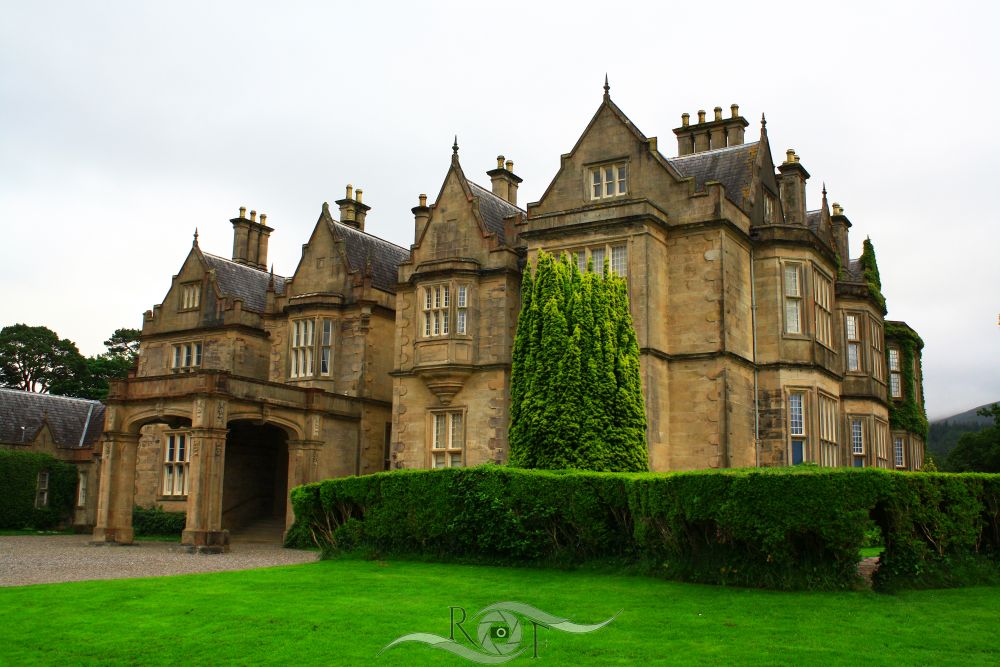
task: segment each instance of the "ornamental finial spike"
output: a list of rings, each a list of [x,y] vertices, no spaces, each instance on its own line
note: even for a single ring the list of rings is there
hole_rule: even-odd
[[[458,154],[459,147],[457,141],[457,133],[454,138],[454,142],[452,148],[454,156]]]
[[[610,88],[608,80],[608,76],[606,72],[605,76],[605,80],[603,88],[604,90],[604,96],[605,98],[609,98],[609,94]]]
[[[199,243],[198,242],[199,235],[197,226],[194,231],[193,240],[193,247],[198,247]]]
[[[767,125],[766,117],[764,113],[762,113],[761,120],[761,126],[762,130],[766,129],[766,123]]]

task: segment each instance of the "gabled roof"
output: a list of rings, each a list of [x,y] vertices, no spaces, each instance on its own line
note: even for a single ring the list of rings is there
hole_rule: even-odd
[[[504,218],[524,212],[523,210],[498,196],[491,191],[473,182],[466,179],[474,197],[479,198],[479,212],[487,232],[495,234],[501,245],[506,243],[504,228]]]
[[[46,423],[56,444],[59,448],[76,448],[93,446],[99,439],[103,431],[105,405],[97,401],[34,393],[10,389],[0,389],[0,442],[7,444],[29,444],[34,438]]]
[[[746,209],[751,193],[756,162],[761,142],[752,142],[668,159],[667,161],[684,177],[694,177],[697,190],[703,190],[707,181],[718,181],[723,185],[727,198],[741,208]]]
[[[269,272],[231,261],[221,257],[202,252],[203,257],[209,269],[215,271],[216,281],[224,296],[242,300],[246,310],[262,313],[266,310],[266,292],[272,276]],[[274,287],[276,294],[284,294],[285,277],[274,275]]]
[[[851,282],[857,282],[862,283],[866,282],[864,275],[864,269],[859,258],[849,260],[844,268],[844,280]]]
[[[360,272],[363,276],[370,265],[372,287],[395,294],[398,278],[398,266],[409,258],[409,251],[392,243],[335,220],[330,213],[328,205],[325,203],[320,217],[325,220],[335,239],[343,242],[349,269],[353,272]]]

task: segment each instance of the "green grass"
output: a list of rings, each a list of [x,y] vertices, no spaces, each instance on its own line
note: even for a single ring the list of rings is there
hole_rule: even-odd
[[[860,550],[860,557],[863,558],[876,557],[880,557],[885,548],[884,546],[877,546],[875,547],[862,547]]]
[[[463,606],[470,615],[490,603],[515,599],[580,623],[597,623],[622,610],[621,615],[605,629],[581,636],[541,629],[538,662],[521,657],[514,664],[632,665],[636,664],[875,665],[994,665],[1000,662],[1000,586],[881,595],[868,592],[790,593],[681,584],[644,577],[591,572],[355,560],[334,560],[305,565],[230,573],[46,585],[1,589],[0,664],[39,664],[240,664],[472,665],[458,657],[411,642],[375,657],[382,647],[403,634],[422,632],[448,636],[450,604]]]
[[[41,536],[64,535],[74,534],[73,529],[53,530],[19,529],[4,529],[0,531],[0,536]]]

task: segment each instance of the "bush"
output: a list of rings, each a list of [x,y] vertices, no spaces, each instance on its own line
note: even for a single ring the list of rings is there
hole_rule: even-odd
[[[160,536],[180,536],[185,526],[187,515],[183,512],[167,512],[160,507],[152,506],[145,508],[137,506],[133,508],[132,518],[133,530],[137,536],[155,535]]]
[[[367,553],[407,555],[445,560],[568,565],[611,559],[641,571],[687,581],[787,589],[834,589],[856,586],[859,549],[873,534],[873,519],[887,546],[875,582],[880,590],[993,582],[1000,571],[1000,476],[900,473],[878,470],[805,468],[632,474],[524,470],[490,465],[464,469],[401,471],[329,480],[298,487],[291,492],[296,521],[288,535],[291,546],[318,545],[327,554],[362,550]]]
[[[45,530],[66,522],[71,516],[76,491],[77,477],[75,466],[43,453],[7,450],[0,450],[0,525],[0,529],[28,529]],[[49,473],[47,507],[35,508],[37,491],[38,475],[42,470]]]

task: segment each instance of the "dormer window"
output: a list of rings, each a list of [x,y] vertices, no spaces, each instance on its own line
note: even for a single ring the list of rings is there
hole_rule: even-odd
[[[627,183],[627,165],[624,161],[619,163],[609,164],[593,167],[589,170],[590,176],[590,191],[592,200],[596,200],[615,197],[627,194],[628,190]]]
[[[188,283],[181,286],[181,299],[180,310],[189,310],[198,308],[200,304],[201,282],[196,283]]]

